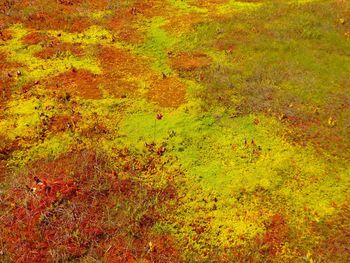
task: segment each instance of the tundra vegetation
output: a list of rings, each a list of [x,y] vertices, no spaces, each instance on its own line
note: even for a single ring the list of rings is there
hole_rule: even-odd
[[[344,0],[77,0],[1,0],[0,5],[0,262],[350,262],[350,2]]]

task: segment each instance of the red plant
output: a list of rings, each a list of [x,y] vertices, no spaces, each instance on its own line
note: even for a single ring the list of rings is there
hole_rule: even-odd
[[[83,258],[88,255],[110,262],[125,262],[143,259],[157,261],[178,262],[177,249],[173,246],[169,237],[152,233],[152,226],[157,222],[164,219],[163,215],[158,212],[158,208],[166,204],[168,200],[176,198],[174,187],[170,183],[162,189],[154,189],[133,179],[134,174],[159,172],[159,156],[155,153],[148,158],[140,160],[130,155],[126,149],[118,153],[116,160],[118,168],[113,172],[108,169],[107,163],[93,152],[78,152],[67,154],[56,160],[48,163],[40,162],[28,168],[29,174],[34,173],[34,177],[25,178],[15,187],[9,188],[0,209],[5,212],[0,218],[0,244],[3,244],[5,255],[11,260],[18,262],[68,261],[77,258]],[[149,242],[152,242],[154,249],[148,250]]]

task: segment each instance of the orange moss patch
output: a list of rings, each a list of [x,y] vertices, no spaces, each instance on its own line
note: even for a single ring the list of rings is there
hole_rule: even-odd
[[[51,44],[47,47],[34,54],[35,57],[43,59],[50,59],[58,56],[63,53],[69,52],[75,56],[80,57],[84,56],[84,51],[81,46],[81,44],[74,43],[69,43],[51,42]]]
[[[54,134],[68,130],[73,130],[77,125],[81,118],[80,114],[75,114],[72,116],[65,115],[61,116],[56,116],[52,117],[49,121],[49,131],[54,133]]]
[[[128,80],[124,79],[120,76],[112,73],[107,73],[100,76],[101,88],[102,86],[104,90],[108,91],[108,93],[117,98],[127,98],[131,97],[135,95],[139,87],[135,81]]]
[[[224,51],[229,54],[234,52],[234,51],[236,48],[236,46],[229,42],[222,41],[218,41],[214,44],[214,48],[215,48],[221,51]]]
[[[120,9],[119,11],[118,9],[118,14],[113,17],[107,22],[106,23],[106,27],[110,30],[114,32],[115,32],[115,38],[116,38],[120,41],[121,41],[132,44],[139,44],[143,42],[144,38],[144,37],[143,33],[139,31],[137,27],[132,24],[137,21],[137,16],[133,15],[130,11],[131,10],[124,9]]]
[[[5,41],[12,39],[12,35],[10,31],[8,30],[0,30],[0,40]]]
[[[100,77],[101,86],[111,94],[114,96],[122,98],[132,96],[137,91],[138,87],[137,83],[129,78],[131,77],[140,76],[147,78],[151,73],[149,69],[145,60],[130,54],[127,50],[110,47],[102,47],[99,56],[100,61],[103,68],[103,73]]]
[[[147,65],[144,60],[137,57],[125,50],[111,47],[102,47],[99,56],[101,63],[104,72],[117,72],[120,74],[128,76],[139,76],[147,72]]]
[[[0,160],[0,182],[1,182],[5,179],[7,171],[6,161],[2,160]]]
[[[23,21],[27,27],[32,28],[38,30],[62,30],[70,32],[76,32],[80,33],[88,29],[91,25],[90,21],[84,17],[69,17],[64,15],[64,13],[55,13],[40,12],[29,15],[28,18]]]
[[[149,18],[157,16],[164,16],[167,11],[168,13],[169,9],[169,5],[166,1],[150,0],[146,1],[140,0],[136,0],[134,4],[131,9],[131,12],[136,15],[139,13]]]
[[[174,16],[173,16],[169,18],[169,22],[165,25],[163,27],[166,31],[171,33],[178,34],[176,33],[182,34],[187,33],[191,31],[194,31],[194,26],[202,21],[203,21],[204,18],[200,17],[199,15],[191,14],[184,14],[186,15]]]
[[[152,86],[147,95],[150,100],[158,104],[163,107],[177,107],[184,103],[185,101],[186,90],[186,86],[175,77],[169,77],[164,79],[155,81]]]
[[[88,71],[84,70],[77,70],[73,69],[70,71],[66,72],[47,80],[47,84],[50,89],[59,91],[61,93],[69,93],[70,95],[79,96],[86,99],[96,99],[100,98],[102,94],[98,87],[99,83],[98,80],[98,76]]]
[[[177,57],[171,58],[171,64],[174,69],[181,71],[190,71],[203,68],[208,66],[211,64],[211,60],[207,55],[199,53],[181,53],[176,56]]]
[[[107,9],[111,1],[107,0],[87,0],[88,5],[91,10],[99,10],[99,11]]]
[[[36,32],[36,31],[28,34],[21,39],[22,43],[26,45],[35,45],[41,43],[45,43],[49,42],[53,43],[58,41],[57,39],[41,32]]]
[[[269,226],[267,226],[267,231],[261,241],[264,246],[267,249],[265,250],[269,255],[274,256],[281,252],[284,242],[287,240],[288,236],[288,226],[284,218],[279,214],[275,214],[271,219],[271,222]]]
[[[118,35],[119,40],[120,40],[127,43],[134,44],[139,44],[143,42],[144,40],[144,36],[136,28],[129,25],[125,25],[120,31]]]

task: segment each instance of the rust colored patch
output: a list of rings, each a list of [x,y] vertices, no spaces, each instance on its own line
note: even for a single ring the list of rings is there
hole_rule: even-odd
[[[49,59],[60,56],[63,53],[69,52],[74,55],[78,57],[82,57],[84,54],[84,50],[82,49],[80,44],[73,43],[69,43],[51,42],[51,44],[47,47],[34,54],[35,57],[43,59]]]
[[[12,39],[12,35],[10,31],[8,30],[0,30],[0,40],[5,41]]]
[[[22,43],[28,45],[35,45],[41,43],[53,42],[57,42],[58,40],[55,38],[41,32],[37,32],[35,31],[28,34],[21,39]]]
[[[139,44],[143,42],[144,40],[144,36],[138,31],[136,30],[138,29],[129,25],[126,25],[121,29],[119,35],[118,33],[118,37],[121,41],[132,44]]]
[[[81,119],[81,118],[80,114],[76,114],[72,116],[65,115],[61,116],[55,116],[50,119],[49,124],[49,130],[54,133],[61,132],[68,130],[73,130],[77,125],[77,124]]]
[[[149,69],[145,60],[139,58],[129,53],[128,51],[111,47],[103,47],[100,52],[99,56],[103,70],[103,74],[99,77],[102,87],[115,97],[120,97],[122,98],[131,96],[137,91],[138,87],[137,83],[130,79],[130,77],[139,76],[147,76],[150,74]]]
[[[163,107],[177,107],[185,102],[186,86],[175,77],[169,77],[164,79],[155,81],[147,95],[150,100],[158,104]]]
[[[47,80],[47,84],[50,89],[71,94],[72,95],[79,96],[86,99],[97,99],[101,97],[101,92],[98,87],[99,82],[98,81],[98,76],[88,71],[84,70],[77,70],[73,69],[70,71],[66,72]]]
[[[111,20],[107,22],[106,27],[110,30],[116,33],[115,37],[119,39],[117,40],[123,41],[127,43],[134,44],[138,44],[143,42],[144,38],[143,34],[136,27],[131,24],[135,21],[136,21],[136,16],[134,16],[128,11],[124,9],[123,9],[119,11],[118,10],[118,14],[111,18]]]
[[[0,182],[2,182],[6,176],[7,170],[6,161],[2,160],[0,160]]]
[[[134,21],[136,21],[136,17],[131,14],[127,9],[120,9],[117,14],[110,19],[107,23],[107,26],[110,30],[118,32],[120,30],[127,25],[133,22]]]
[[[5,183],[8,189],[4,194],[4,202],[0,202],[0,209],[7,212],[0,220],[0,241],[4,248],[4,253],[17,262],[37,262],[68,261],[73,258],[85,261],[92,256],[105,259],[106,262],[135,262],[134,258],[142,258],[147,262],[180,262],[177,250],[172,240],[167,236],[155,234],[152,229],[155,223],[162,219],[158,207],[177,197],[174,186],[170,184],[161,188],[154,188],[133,180],[135,174],[148,174],[162,168],[159,156],[153,155],[148,158],[136,158],[126,150],[116,150],[117,157],[114,159],[118,173],[112,170],[105,156],[88,151],[69,152],[52,161],[44,160],[33,163],[26,168],[26,172],[20,175],[15,182],[8,180]],[[140,214],[140,218],[129,213],[130,207]],[[120,208],[110,215],[108,211],[116,206]],[[171,190],[175,195],[167,195]]]
[[[262,243],[267,246],[267,251],[270,255],[274,255],[278,254],[281,250],[283,246],[283,244],[286,240],[288,236],[288,228],[287,223],[286,223],[284,218],[279,214],[275,214],[271,219],[271,223],[270,224],[267,228],[267,232],[265,234],[263,238]]]
[[[182,71],[190,71],[198,69],[204,68],[210,65],[211,61],[211,60],[207,55],[199,53],[180,53],[175,57],[171,59],[171,64],[174,69]]]
[[[123,79],[122,77],[116,74],[110,73],[106,73],[108,74],[103,74],[100,78],[101,83],[102,87],[106,90],[112,95],[117,98],[128,98],[134,96],[137,91],[139,87],[138,86],[134,81],[128,80]]]
[[[133,6],[130,10],[132,14],[136,15],[139,13],[147,17],[164,16],[165,13],[169,11],[169,4],[165,1],[152,0],[146,1],[140,0],[136,0]]]
[[[176,34],[178,33],[182,34],[192,31],[190,30],[194,31],[194,26],[204,20],[203,19],[202,17],[194,14],[186,14],[184,15],[176,16],[172,16],[169,18],[169,22],[165,25],[163,27],[166,31],[172,33]]]
[[[131,54],[125,50],[111,47],[102,47],[99,57],[101,61],[104,72],[117,72],[124,75],[134,75],[139,76],[147,71],[146,62],[141,59]]]
[[[217,41],[214,45],[215,48],[219,50],[224,51],[227,53],[233,53],[233,52],[236,48],[237,47],[229,42],[221,41]]]
[[[68,17],[63,14],[65,13],[57,13],[40,12],[29,15],[28,18],[23,21],[27,27],[32,28],[38,30],[62,30],[70,32],[76,32],[80,33],[86,30],[91,24],[87,18],[83,17]]]
[[[110,1],[108,0],[88,0],[89,8],[92,10],[103,10],[107,9],[110,3]]]

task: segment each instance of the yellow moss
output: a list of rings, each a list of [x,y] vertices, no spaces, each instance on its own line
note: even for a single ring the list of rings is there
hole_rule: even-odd
[[[83,32],[79,33],[72,33],[63,31],[53,30],[47,31],[49,34],[56,37],[59,33],[60,35],[59,39],[64,42],[71,43],[78,43],[87,45],[106,44],[111,44],[112,42],[113,37],[110,31],[109,31],[104,28],[99,26],[93,25]]]
[[[217,7],[217,13],[220,14],[226,14],[234,12],[247,11],[254,11],[262,7],[263,5],[263,3],[255,2],[244,2],[233,0],[229,0],[228,3],[223,4]]]
[[[9,61],[20,63],[25,67],[21,70],[22,74],[19,78],[20,83],[24,84],[26,82],[39,80],[50,76],[65,72],[72,67],[88,70],[96,74],[101,73],[100,67],[95,59],[91,57],[86,57],[80,58],[73,56],[70,52],[66,52],[57,57],[49,59],[41,59],[34,57],[34,54],[42,49],[41,45],[33,45],[27,46],[23,44],[21,40],[29,32],[21,24],[17,24],[11,27],[11,31],[13,32],[13,38],[0,47],[0,51],[7,52]],[[91,28],[88,32],[90,34],[104,34],[104,32],[96,28]],[[93,44],[95,40],[90,40]]]
[[[64,134],[52,137],[46,140],[42,143],[36,144],[24,151],[16,151],[12,154],[12,158],[9,162],[9,165],[18,166],[22,166],[28,163],[28,162],[43,159],[53,159],[57,157],[61,154],[68,151],[70,147],[74,142],[73,137],[68,134]]]
[[[40,120],[38,112],[36,108],[40,106],[40,101],[34,98],[29,100],[16,100],[9,103],[5,118],[0,121],[0,133],[4,136],[8,137],[9,139],[13,140],[17,137],[33,137],[36,133],[35,127],[39,124]]]

